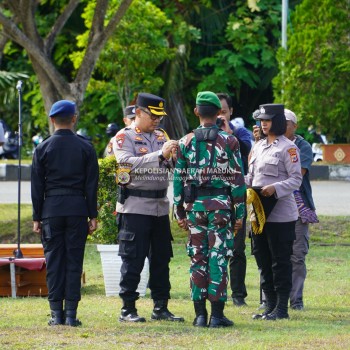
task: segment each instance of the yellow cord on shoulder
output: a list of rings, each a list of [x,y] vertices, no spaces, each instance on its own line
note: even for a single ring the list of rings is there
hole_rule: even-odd
[[[252,188],[248,188],[250,189],[247,189],[247,199],[246,201],[247,205],[252,205],[256,219],[257,220],[251,220],[252,230],[254,234],[261,234],[263,230],[266,220],[264,209],[261,202],[258,194]]]
[[[167,141],[171,140],[170,139],[170,138],[164,129],[160,128],[156,128],[159,130],[164,133],[164,135]]]

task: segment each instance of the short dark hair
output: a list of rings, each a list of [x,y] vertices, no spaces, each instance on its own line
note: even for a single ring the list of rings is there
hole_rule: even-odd
[[[221,100],[226,100],[226,102],[229,108],[232,108],[232,98],[226,93],[217,93],[218,98]]]
[[[57,116],[53,116],[55,120],[55,123],[59,125],[69,125],[71,122],[74,115],[69,116],[63,115],[55,115]]]
[[[214,118],[220,109],[213,105],[197,105],[197,110],[201,118]]]
[[[270,131],[271,132],[275,135],[278,136],[285,134],[287,126],[286,119],[284,114],[277,114],[271,119],[272,123]]]

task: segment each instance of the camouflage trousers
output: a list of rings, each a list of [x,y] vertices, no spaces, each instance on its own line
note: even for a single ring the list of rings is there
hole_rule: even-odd
[[[227,301],[227,295],[228,273],[227,275],[228,257],[233,255],[233,240],[231,214],[231,210],[217,210],[213,211],[196,211],[186,212],[190,231],[187,246],[187,254],[191,257],[190,276],[191,298],[194,301],[204,300],[215,301]]]

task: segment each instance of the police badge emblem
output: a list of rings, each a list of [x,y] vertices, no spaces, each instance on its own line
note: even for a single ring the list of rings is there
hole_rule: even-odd
[[[261,107],[260,109],[260,113],[263,114],[265,114],[265,110],[264,107]]]
[[[130,172],[131,172],[132,164],[128,163],[120,163],[119,165],[118,163],[118,168],[116,172],[116,183],[121,185],[125,185],[129,183],[131,179]]]

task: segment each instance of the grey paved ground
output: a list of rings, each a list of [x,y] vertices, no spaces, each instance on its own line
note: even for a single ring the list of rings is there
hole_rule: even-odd
[[[312,183],[314,199],[318,214],[323,215],[350,215],[350,181],[313,181]],[[0,184],[0,203],[18,203],[18,183],[10,181],[2,181]],[[21,203],[31,203],[30,196],[30,182],[26,181],[21,181]],[[169,198],[172,202],[172,188],[168,190]]]

